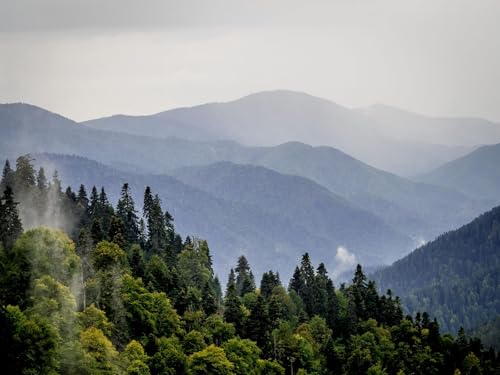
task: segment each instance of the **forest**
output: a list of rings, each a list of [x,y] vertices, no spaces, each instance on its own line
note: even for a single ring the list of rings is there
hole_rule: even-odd
[[[396,262],[391,266],[377,272],[372,276],[379,284],[401,295],[402,301],[408,312],[414,313],[420,309],[430,312],[437,318],[443,331],[455,332],[462,326],[467,330],[474,330],[483,325],[488,325],[490,333],[494,327],[493,321],[500,311],[500,280],[498,250],[500,246],[500,207],[495,207],[459,229],[445,233]],[[500,331],[496,328],[497,346]]]
[[[484,347],[479,339],[468,337],[462,327],[454,334],[441,334],[438,320],[423,311],[404,316],[401,300],[390,291],[380,295],[374,281],[368,280],[361,266],[357,266],[351,283],[334,285],[324,264],[313,265],[307,251],[302,255],[287,285],[280,277],[279,270],[269,270],[257,281],[246,258],[242,255],[224,277],[225,288],[212,268],[211,250],[205,240],[194,237],[183,237],[175,230],[174,219],[154,192],[145,186],[141,213],[137,208],[127,183],[122,184],[120,198],[115,206],[110,203],[104,188],[79,186],[78,191],[63,187],[56,172],[49,181],[42,167],[37,172],[29,155],[18,157],[14,168],[6,160],[1,179],[0,222],[0,359],[5,374],[153,374],[288,374],[398,374],[500,374],[500,356],[491,348]]]

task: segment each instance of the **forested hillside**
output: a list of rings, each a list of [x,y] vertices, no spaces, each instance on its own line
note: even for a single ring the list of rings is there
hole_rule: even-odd
[[[423,309],[437,318],[442,328],[448,332],[455,332],[461,325],[467,329],[473,329],[491,320],[500,313],[500,207],[496,207],[459,229],[442,235],[435,240],[421,247],[392,265],[374,274],[374,278],[384,290],[389,288],[402,297],[403,305],[412,313]]]
[[[80,186],[77,192],[62,187],[56,174],[49,183],[42,169],[36,173],[28,157],[24,157],[16,162],[16,168],[4,168],[1,184],[0,229],[0,361],[6,374],[193,374],[281,374],[495,374],[499,372],[500,358],[493,350],[484,350],[479,340],[466,338],[461,330],[457,338],[439,333],[439,324],[425,313],[404,317],[398,296],[378,294],[375,282],[368,281],[359,265],[350,284],[335,286],[322,262],[315,268],[307,252],[303,255],[286,288],[277,270],[265,272],[258,284],[246,258],[242,255],[227,273],[227,287],[223,294],[220,279],[213,273],[211,252],[205,240],[187,237],[183,240],[173,225],[173,218],[156,194],[147,186],[143,193],[143,213],[138,212],[128,184],[124,183],[116,206],[110,204],[105,190]],[[24,230],[19,214],[24,209],[24,216],[46,226]],[[58,227],[60,222],[73,224],[63,231],[46,227]]]
[[[280,267],[288,278],[296,259],[306,249],[310,250],[312,258],[316,260],[323,259],[331,264],[339,246],[345,247],[365,264],[386,264],[399,258],[401,254],[415,246],[409,238],[398,232],[369,212],[365,211],[307,179],[283,175],[264,168],[226,164],[232,172],[240,171],[238,177],[229,178],[224,189],[210,189],[210,179],[205,177],[187,183],[174,176],[126,173],[82,157],[43,154],[32,156],[37,166],[44,166],[49,176],[56,168],[62,181],[76,191],[80,185],[104,187],[110,201],[116,203],[119,198],[119,186],[127,182],[132,195],[138,199],[142,196],[144,186],[149,185],[168,206],[169,210],[176,219],[176,227],[184,234],[195,234],[210,241],[211,247],[218,250],[214,255],[215,267],[217,271],[225,270],[235,261],[238,254],[245,254],[254,265],[255,272],[260,275],[271,267]],[[247,187],[247,192],[239,197],[235,185]],[[299,212],[299,207],[312,209],[304,213]],[[276,193],[281,189],[285,189],[282,194]],[[217,179],[215,172],[211,179]],[[268,189],[262,190],[264,184]]]

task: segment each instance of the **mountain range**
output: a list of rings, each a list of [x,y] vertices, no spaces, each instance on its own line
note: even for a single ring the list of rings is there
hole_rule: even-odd
[[[387,107],[382,110],[375,108],[365,110],[347,108],[327,100],[298,92],[280,90],[256,93],[228,103],[212,103],[186,108],[179,108],[147,116],[132,116],[120,115],[87,121],[83,123],[92,128],[159,137],[175,137],[198,141],[231,140],[249,146],[270,146],[294,140],[316,146],[332,146],[372,166],[405,176],[410,176],[426,172],[438,165],[464,155],[478,145],[495,141],[500,142],[500,125],[479,119],[435,119],[418,116]],[[475,134],[486,134],[482,137],[452,137],[463,124]],[[408,123],[395,120],[401,113],[410,118]],[[448,139],[442,134],[449,134]]]
[[[390,110],[351,110],[325,100],[298,93],[281,91],[255,94],[233,102],[178,109],[151,116],[136,117],[120,116],[80,123],[28,104],[0,104],[0,157],[12,159],[23,153],[37,153],[49,169],[59,169],[64,181],[76,188],[81,183],[114,187],[128,180],[140,203],[143,188],[148,184],[158,192],[174,215],[179,232],[206,237],[217,250],[222,261],[234,254],[244,253],[255,258],[265,271],[278,260],[285,262],[306,249],[333,264],[338,246],[344,246],[366,265],[378,265],[396,260],[418,245],[471,220],[497,202],[494,188],[480,194],[478,189],[468,188],[468,176],[482,172],[481,186],[496,186],[498,155],[488,150],[494,146],[479,147],[474,152],[427,173],[410,179],[376,168],[330,146],[313,146],[297,141],[268,146],[274,140],[304,139],[316,144],[329,139],[362,148],[364,141],[381,142],[378,147],[388,147],[387,126],[383,129],[381,119]],[[451,165],[462,172],[462,177],[451,183],[444,173]],[[464,152],[469,145],[447,145],[443,147]],[[495,124],[478,120],[478,126],[491,129]],[[256,142],[258,146],[245,146],[235,141]],[[422,152],[415,160],[425,159],[433,153]],[[390,145],[407,146],[405,138]],[[265,140],[250,137],[265,134],[270,136]],[[441,120],[450,127],[454,119]],[[355,137],[359,132],[365,135],[362,140]]]

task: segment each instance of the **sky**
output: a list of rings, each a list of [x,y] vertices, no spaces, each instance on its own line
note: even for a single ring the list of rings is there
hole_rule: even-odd
[[[258,91],[278,89],[295,90],[326,98],[348,107],[361,107],[376,103],[383,103],[430,115],[483,117],[500,123],[500,1],[496,0],[346,0],[314,1],[280,0],[226,1],[114,0],[0,0],[0,103],[25,102],[37,105],[79,121],[120,113],[133,114],[149,114],[177,107],[217,101],[229,101]]]

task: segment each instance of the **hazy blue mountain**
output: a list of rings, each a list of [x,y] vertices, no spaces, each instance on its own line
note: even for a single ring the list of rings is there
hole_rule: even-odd
[[[374,251],[386,259],[401,257],[404,244],[411,245],[409,239],[398,234],[379,218],[351,203],[321,186],[303,177],[284,175],[265,168],[248,165],[239,165],[227,162],[200,167],[186,167],[173,172],[173,176],[190,185],[208,192],[215,196],[231,202],[238,202],[253,206],[272,214],[279,215],[298,223],[308,231],[321,237],[335,249],[339,246],[346,246],[353,253],[364,253]],[[365,248],[366,243],[372,249]]]
[[[261,148],[259,153],[246,162],[267,167],[286,174],[303,176],[316,182],[347,199],[381,217],[394,227],[416,239],[421,238],[427,240],[443,232],[457,227],[469,221],[493,204],[478,202],[454,190],[422,183],[416,183],[387,172],[372,167],[340,151],[330,147],[314,147],[295,142],[268,148]]]
[[[397,141],[381,132],[377,127],[376,121],[358,111],[347,108],[330,101],[302,93],[282,90],[254,94],[226,103],[212,103],[186,108],[180,108],[148,116],[116,116],[88,121],[83,124],[96,128],[142,135],[152,135],[160,137],[174,136],[198,141],[231,140],[250,146],[270,146],[291,141],[298,141],[313,145],[323,145],[335,147],[371,165],[403,175],[412,175],[430,170],[440,164],[454,159],[468,152],[470,148],[443,146],[418,142],[413,140]]]
[[[500,143],[495,145],[484,146],[463,157],[448,163],[426,174],[418,176],[415,179],[419,181],[423,181],[443,186],[450,186],[467,194],[467,195],[481,199],[490,199],[500,203]]]
[[[358,111],[374,120],[374,125],[379,132],[389,137],[403,141],[409,141],[434,144],[464,146],[475,146],[500,142],[500,124],[479,118],[443,117],[434,117],[424,116],[397,108],[380,104],[360,109]],[[469,147],[464,147],[464,151],[469,150]]]
[[[226,163],[220,165],[221,169],[228,168],[228,173],[236,175],[238,170],[244,170],[240,178],[235,181],[247,182],[247,175],[260,178],[259,182],[266,185],[266,190],[259,189],[256,182],[245,194],[245,199],[232,199],[231,194],[220,194],[212,191],[202,184],[195,186],[186,184],[175,178],[163,175],[139,174],[122,172],[83,157],[43,154],[36,156],[37,164],[46,166],[49,175],[53,169],[57,169],[63,181],[77,189],[80,183],[85,184],[90,192],[91,185],[105,186],[111,201],[116,203],[122,182],[129,182],[139,209],[142,203],[142,196],[145,186],[149,185],[161,197],[165,207],[174,215],[176,228],[184,235],[193,234],[207,239],[214,250],[214,260],[218,269],[226,268],[235,262],[237,255],[246,254],[259,273],[272,268],[292,271],[295,260],[307,249],[315,258],[333,262],[337,247],[341,245],[354,252],[360,261],[370,264],[381,264],[397,258],[400,253],[411,248],[410,240],[392,229],[379,218],[352,205],[312,182],[302,178],[286,176],[259,167],[242,167]],[[315,209],[315,212],[299,214],[302,208]],[[308,200],[297,206],[297,199]],[[313,226],[307,220],[314,220]],[[266,203],[256,203],[261,200]]]
[[[417,249],[407,256],[373,275],[382,290],[390,289],[397,295],[401,295],[403,303],[410,312],[426,311],[432,316],[436,316],[444,330],[454,332],[461,326],[470,329],[492,320],[500,313],[500,207],[496,207],[475,219],[470,223],[454,231],[443,234],[435,240]]]
[[[331,147],[313,147],[299,143],[288,143],[273,147],[244,147],[231,141],[196,142],[174,138],[155,138],[93,129],[37,107],[23,104],[0,105],[0,155],[4,158],[30,152],[48,152],[81,155],[126,171],[152,173],[162,173],[179,167],[205,165],[220,161],[231,161],[236,163],[260,165],[282,173],[306,177],[320,184],[354,204],[384,219],[386,223],[415,240],[432,238],[441,232],[461,225],[486,209],[485,205],[449,189],[418,184],[371,167]]]
[[[219,160],[208,146],[172,138],[168,139],[160,139],[152,137],[133,136],[127,134],[97,130],[84,126],[66,118],[38,107],[26,104],[2,104],[0,108],[0,156],[5,157],[18,155],[24,153],[45,152],[81,155],[129,170],[143,170],[161,172],[169,168],[202,163]]]

